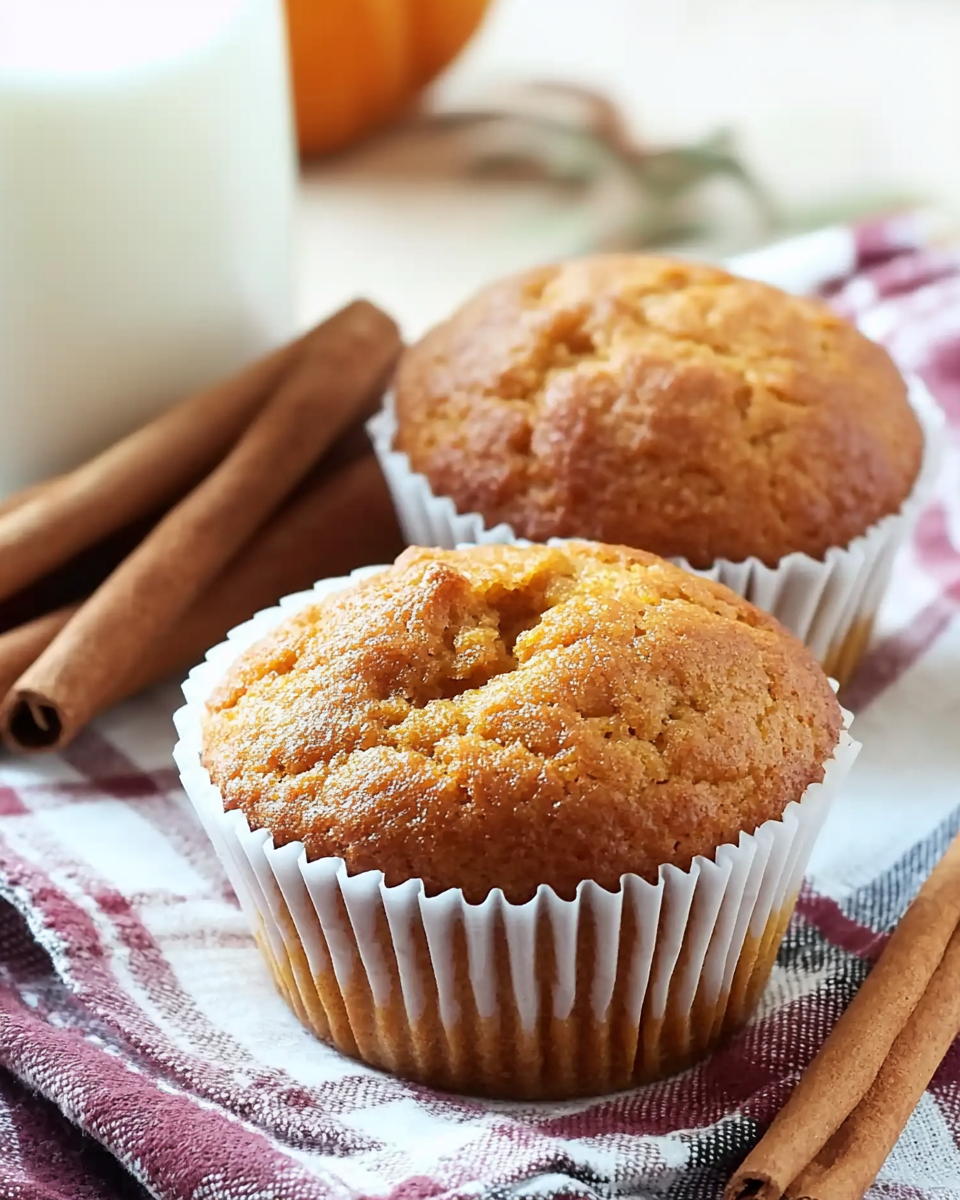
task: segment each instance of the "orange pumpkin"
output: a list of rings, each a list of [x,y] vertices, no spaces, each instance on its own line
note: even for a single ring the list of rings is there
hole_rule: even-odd
[[[479,25],[489,0],[286,0],[297,126],[301,153],[310,154],[339,149],[400,114],[416,95],[453,59]]]

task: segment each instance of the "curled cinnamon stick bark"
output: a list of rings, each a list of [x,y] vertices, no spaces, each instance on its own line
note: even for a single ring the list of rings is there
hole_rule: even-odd
[[[946,951],[927,988],[887,1056],[872,1086],[845,1122],[787,1191],[788,1200],[860,1200],[876,1177],[960,1029],[960,931],[955,931]]]
[[[372,305],[361,301],[347,307],[324,324],[271,399],[220,465],[174,508],[81,608],[6,697],[0,721],[5,741],[19,751],[54,749],[66,743],[115,694],[118,684],[158,639],[173,628],[238,551],[298,484],[373,394],[383,389],[399,352],[400,340],[394,321]]]
[[[0,599],[5,598],[122,526],[154,510],[182,493],[220,460],[275,389],[313,334],[283,347],[233,377],[178,404],[76,470],[13,495],[0,504]]]
[[[869,1091],[912,1013],[917,1007],[942,959],[960,920],[960,838],[955,839],[897,925],[875,966],[801,1078],[787,1103],[728,1184],[724,1200],[779,1200],[793,1183],[814,1160]]]

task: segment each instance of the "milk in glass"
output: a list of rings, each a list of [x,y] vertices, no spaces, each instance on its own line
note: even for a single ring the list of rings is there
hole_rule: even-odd
[[[0,495],[77,464],[179,398],[239,367],[288,336],[291,330],[291,221],[295,159],[281,0],[0,0]]]

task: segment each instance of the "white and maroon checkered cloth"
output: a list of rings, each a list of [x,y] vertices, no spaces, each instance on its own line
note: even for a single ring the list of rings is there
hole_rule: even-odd
[[[960,552],[950,547],[960,505],[960,454],[951,447],[941,491],[901,561],[877,642],[847,694],[865,749],[815,855],[812,871],[756,1020],[710,1060],[673,1080],[612,1097],[557,1105],[490,1103],[444,1095],[379,1074],[340,1057],[304,1032],[274,990],[220,867],[179,787],[171,764],[173,687],[155,691],[107,715],[58,758],[0,762],[0,1192],[4,1200],[106,1200],[150,1194],[167,1200],[305,1200],[324,1197],[517,1200],[528,1197],[712,1197],[769,1121],[870,967],[892,925],[960,823]],[[818,287],[925,378],[948,412],[954,441],[960,430],[960,257],[925,247],[915,227],[901,221],[821,235],[738,263],[746,271],[799,288]],[[870,1196],[960,1198],[960,1051],[948,1055]]]

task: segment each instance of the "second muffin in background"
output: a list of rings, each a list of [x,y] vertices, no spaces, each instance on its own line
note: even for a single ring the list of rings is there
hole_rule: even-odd
[[[392,408],[374,424],[374,440],[409,539],[453,546],[459,539],[580,537],[629,544],[708,571],[785,622],[831,670],[852,666],[882,592],[894,550],[915,510],[925,449],[924,432],[908,399],[906,386],[887,353],[817,301],[799,298],[709,267],[636,255],[594,257],[527,272],[487,288],[404,355]]]

